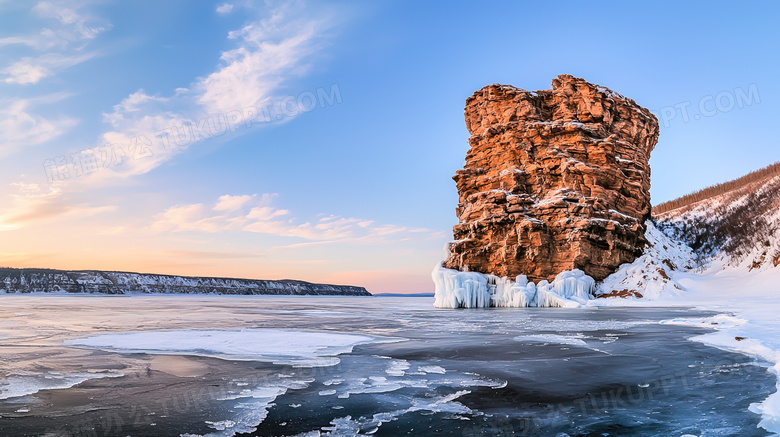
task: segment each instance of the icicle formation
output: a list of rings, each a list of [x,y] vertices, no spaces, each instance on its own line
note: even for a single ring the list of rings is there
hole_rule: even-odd
[[[444,268],[440,264],[432,271],[432,277],[435,284],[435,308],[534,307],[577,307],[586,303],[591,299],[595,288],[595,280],[579,269],[559,273],[551,284],[545,280],[540,281],[538,285],[528,281],[525,276],[518,276],[515,282],[509,279],[473,272],[462,272]]]

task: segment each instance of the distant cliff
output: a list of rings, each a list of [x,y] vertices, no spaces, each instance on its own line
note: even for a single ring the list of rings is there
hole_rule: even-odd
[[[122,272],[92,271],[68,271],[45,269],[28,269],[0,268],[0,292],[12,293],[53,292],[122,294],[139,293],[168,294],[172,293],[195,294],[266,295],[321,295],[372,296],[365,288],[353,286],[318,284],[293,280],[260,280],[244,279],[176,276]]]

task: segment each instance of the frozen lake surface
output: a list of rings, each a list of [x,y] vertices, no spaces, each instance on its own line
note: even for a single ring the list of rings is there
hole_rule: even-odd
[[[433,310],[433,298],[365,297],[168,296],[6,296],[0,296],[0,436],[217,436],[422,435],[491,436],[526,435],[559,436],[756,436],[769,435],[757,425],[761,417],[748,411],[749,404],[762,401],[775,390],[776,379],[762,363],[688,339],[708,333],[710,329],[663,322],[671,319],[708,318],[715,314],[688,308],[638,308]]]

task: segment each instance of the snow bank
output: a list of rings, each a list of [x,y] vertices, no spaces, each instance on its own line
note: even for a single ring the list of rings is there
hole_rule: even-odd
[[[528,281],[526,276],[518,276],[514,282],[509,278],[472,272],[461,272],[437,266],[431,274],[435,285],[435,308],[442,308],[529,307],[579,307],[584,305],[591,299],[595,289],[595,280],[580,270],[561,272],[551,283],[543,279],[537,284]]]
[[[620,296],[615,298],[622,304],[638,298],[651,299],[657,299],[663,294],[677,294],[686,288],[676,280],[679,271],[689,270],[695,267],[695,257],[692,250],[685,244],[670,238],[654,226],[652,222],[646,221],[647,230],[645,236],[648,242],[643,255],[636,259],[633,263],[621,265],[615,273],[609,276],[598,285],[596,294]]]

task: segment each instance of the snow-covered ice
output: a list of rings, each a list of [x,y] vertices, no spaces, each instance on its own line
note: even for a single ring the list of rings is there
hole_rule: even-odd
[[[260,361],[301,366],[313,366],[334,365],[338,363],[337,355],[350,352],[355,345],[380,341],[393,341],[370,336],[316,331],[304,331],[269,329],[246,329],[237,331],[215,330],[195,330],[149,331],[97,335],[79,339],[67,340],[66,345],[129,353],[172,354],[208,356],[233,360]]]
[[[98,373],[82,372],[67,374],[56,372],[44,372],[44,373],[24,371],[15,372],[0,380],[0,400],[21,397],[37,393],[42,390],[52,390],[69,388],[77,385],[89,380],[112,377],[121,377],[123,374],[108,372]]]
[[[446,374],[446,369],[442,368],[441,366],[431,365],[429,366],[419,366],[418,369],[419,371],[427,373]]]
[[[569,345],[583,347],[587,347],[587,344],[584,340],[585,336],[581,335],[569,335],[547,334],[529,334],[515,337],[515,340],[523,342],[553,343],[556,344]]]

